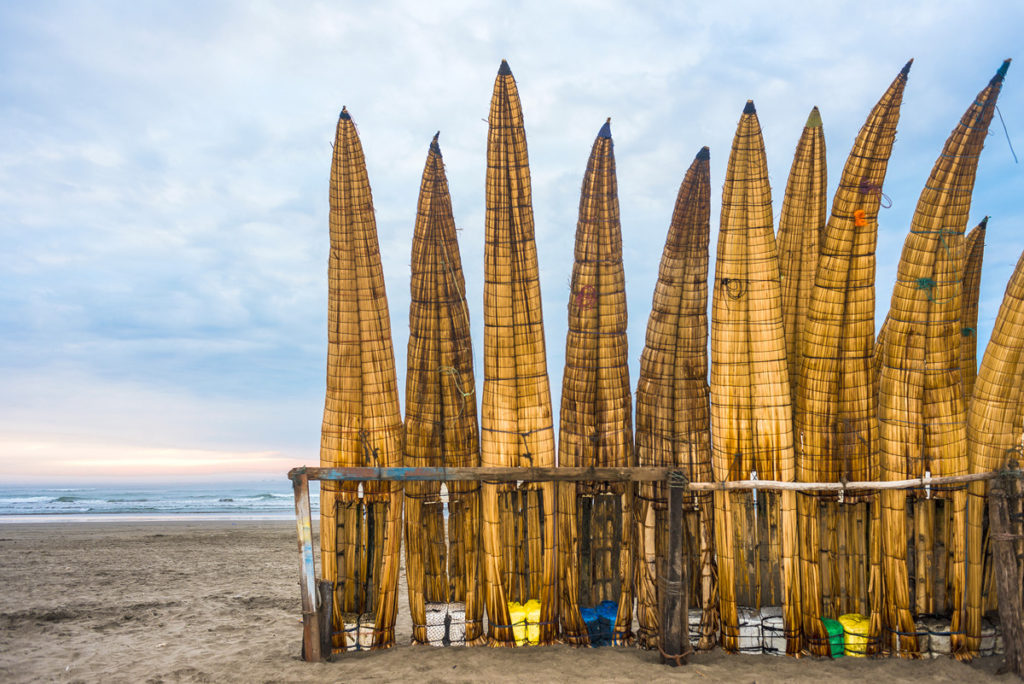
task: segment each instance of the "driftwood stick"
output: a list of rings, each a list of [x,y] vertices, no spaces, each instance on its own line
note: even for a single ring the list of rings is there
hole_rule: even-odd
[[[319,601],[318,614],[318,623],[320,643],[320,655],[323,660],[330,660],[332,656],[333,644],[332,631],[334,593],[333,583],[327,580],[320,580],[318,584]]]
[[[1011,521],[1007,499],[1009,494],[1016,491],[1019,483],[1010,477],[1000,477],[992,486],[989,493],[990,535],[994,567],[994,573],[998,594],[998,610],[1005,643],[1004,667],[1021,677],[1024,672],[1024,625],[1022,621],[1021,587],[1018,581],[1018,560],[1015,553],[1015,540],[1021,528],[1020,522]]]
[[[303,617],[303,658],[307,661],[318,661],[322,659],[316,601],[316,586],[312,539],[312,528],[308,482],[307,475],[299,473],[293,480],[300,561],[300,582]]]
[[[689,648],[688,619],[688,593],[689,583],[687,573],[688,568],[684,558],[684,548],[687,532],[683,523],[683,500],[685,492],[684,483],[670,483],[668,490],[668,542],[666,556],[664,563],[664,581],[661,587],[662,605],[660,639],[661,662],[674,667],[685,664]]]

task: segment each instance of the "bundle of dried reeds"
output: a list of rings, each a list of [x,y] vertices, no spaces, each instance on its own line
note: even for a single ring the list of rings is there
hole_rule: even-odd
[[[555,450],[546,356],[527,149],[522,112],[516,84],[508,64],[503,59],[495,81],[489,116],[486,187],[486,218],[484,321],[485,328],[481,458],[482,466],[555,466]],[[484,566],[490,644],[511,647],[515,642],[507,602],[534,599],[541,601],[539,643],[552,643],[558,631],[557,552],[554,486],[550,483],[517,487],[484,482],[482,486]]]
[[[987,216],[967,234],[965,249],[967,255],[962,279],[961,330],[960,356],[962,392],[965,403],[969,406],[977,373],[977,329],[982,265],[984,256],[985,237],[988,218]]]
[[[636,447],[640,466],[678,466],[693,481],[712,481],[710,437],[707,343],[707,287],[710,223],[709,149],[701,148],[687,171],[679,189],[660,264],[642,356],[637,390]],[[636,587],[640,646],[655,648],[659,632],[659,600],[658,581],[664,559],[667,494],[663,483],[642,483],[636,512],[637,532],[637,558]],[[702,610],[700,649],[710,649],[716,644],[718,631],[717,570],[714,551],[712,496],[694,494],[687,516],[687,526],[699,540],[699,555],[689,575],[697,582],[691,595],[698,596]]]
[[[738,125],[726,172],[716,264],[712,314],[711,373],[712,464],[716,480],[746,479],[751,476],[790,481],[795,477],[792,435],[792,420],[778,264],[764,145],[753,102],[748,101]],[[795,492],[789,491],[778,497],[762,497],[772,503],[758,511],[759,521],[780,530],[774,544],[769,545],[770,566],[779,565],[788,654],[798,654],[801,644]],[[715,492],[715,523],[724,647],[731,652],[737,650],[739,631],[736,600],[737,558],[733,536],[740,527],[742,499],[727,492]]]
[[[992,567],[985,521],[985,497],[986,487],[981,483],[972,483],[968,488],[967,567],[967,595],[966,640],[967,648],[972,655],[977,654],[980,648],[981,615],[984,611],[984,587],[992,582]],[[960,364],[962,391],[965,404],[969,410],[977,372],[977,328],[981,274],[988,217],[986,217],[966,235],[966,260],[962,278]],[[970,456],[970,425],[968,424],[968,451]]]
[[[609,119],[601,128],[592,147],[581,191],[569,304],[566,355],[561,400],[558,464],[566,466],[633,467],[632,401],[628,370],[627,317],[614,151]],[[561,609],[563,636],[569,643],[588,644],[587,630],[580,614],[580,606],[595,607],[605,599],[617,602],[618,611],[613,639],[618,644],[631,639],[632,609],[632,488],[620,483],[582,483],[560,487]]]
[[[826,223],[827,185],[826,152],[822,122],[818,108],[813,107],[797,145],[783,200],[777,237],[782,296],[783,322],[785,330],[788,368],[792,403],[795,408],[799,381],[799,370],[805,325],[818,263],[819,237],[823,238]]]
[[[1005,63],[972,103],[948,139],[923,190],[904,247],[893,292],[879,387],[880,465],[884,479],[902,479],[925,474],[953,475],[967,472],[966,415],[960,378],[961,280],[966,256],[964,238],[977,164],[1009,61]],[[887,623],[896,636],[892,648],[902,654],[916,655],[919,651],[912,616],[906,554],[906,495],[898,490],[888,490],[882,495],[884,532]],[[963,633],[965,572],[966,489],[929,493],[949,500],[952,524],[947,550],[953,557],[946,579],[951,612],[951,646],[956,657],[968,656]],[[917,501],[915,545],[920,556],[933,548],[932,502]],[[917,562],[915,606],[920,613],[934,609],[932,563]]]
[[[1010,460],[1022,460],[1021,413],[1024,408],[1024,254],[1022,254],[1010,279],[983,358],[969,406],[967,428],[969,470],[973,473],[989,472],[1005,467]],[[966,627],[969,649],[976,654],[980,644],[981,621],[983,610],[982,582],[983,578],[983,526],[986,490],[985,483],[972,483],[969,492],[968,549],[968,573]]]
[[[822,238],[800,350],[801,361],[795,407],[797,479],[808,482],[873,479],[877,467],[875,402],[871,379],[871,363],[874,341],[874,289],[875,253],[881,192],[895,137],[910,62],[906,63],[869,114],[848,156]],[[814,494],[800,494],[801,586],[804,635],[808,646],[816,655],[827,655],[830,645],[821,617],[837,618],[841,612],[858,612],[863,606],[860,601],[842,601],[841,597],[866,594],[866,511],[863,506],[842,514],[834,501],[820,502]],[[820,568],[819,557],[829,559],[828,567]],[[846,553],[840,554],[840,536],[845,540]],[[823,607],[822,595],[830,598]]]
[[[370,189],[364,155],[354,123],[344,108],[338,120],[332,164],[330,191],[330,233],[327,384],[320,457],[321,466],[396,466],[402,463],[403,435],[389,316]],[[339,633],[333,645],[345,647],[344,613],[374,614],[373,648],[390,647],[394,642],[401,537],[402,493],[400,485],[384,482],[338,484],[326,481],[321,486],[321,537],[323,578],[335,583],[334,627]]]
[[[411,467],[480,466],[479,444],[470,324],[457,235],[440,147],[436,134],[428,153],[421,184],[412,247],[410,321],[406,375],[405,465]],[[449,514],[446,533],[440,482],[410,482],[405,485],[406,571],[414,643],[428,643],[426,602],[465,603],[465,642],[471,645],[483,638],[483,597],[479,579],[480,499],[477,482],[446,482]]]

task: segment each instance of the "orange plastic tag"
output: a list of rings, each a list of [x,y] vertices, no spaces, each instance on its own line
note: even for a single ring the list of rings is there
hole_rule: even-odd
[[[855,227],[859,227],[867,225],[866,215],[864,210],[855,210],[853,214]]]

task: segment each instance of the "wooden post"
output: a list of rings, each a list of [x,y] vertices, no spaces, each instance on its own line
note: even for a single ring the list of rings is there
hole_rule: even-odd
[[[661,662],[674,667],[686,663],[686,656],[689,651],[688,614],[688,593],[689,585],[684,554],[686,531],[683,524],[683,501],[686,488],[685,482],[675,482],[671,475],[668,479],[668,542],[664,567],[664,582],[659,582],[661,591],[661,617],[660,642]]]
[[[331,660],[333,646],[332,631],[334,595],[334,588],[333,583],[327,580],[320,580],[318,584],[319,601],[318,616],[318,623],[320,646],[320,655],[322,660]]]
[[[1015,540],[1021,523],[1011,520],[1007,498],[1012,494],[1018,494],[1019,482],[1011,476],[1004,476],[995,480],[989,491],[990,541],[992,548],[995,580],[998,592],[998,610],[1005,646],[1004,667],[1020,677],[1024,672],[1024,625],[1022,621],[1021,586],[1018,573],[1018,559],[1015,552]]]
[[[312,538],[312,528],[308,482],[308,477],[304,472],[293,477],[293,484],[300,559],[300,582],[303,618],[303,659],[307,661],[318,661],[322,659],[318,619],[316,607],[316,585]]]

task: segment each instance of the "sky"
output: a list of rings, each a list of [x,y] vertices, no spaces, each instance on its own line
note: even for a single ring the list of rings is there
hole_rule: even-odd
[[[817,104],[824,122],[831,198],[850,147],[867,114],[904,63],[914,57],[884,191],[893,201],[880,215],[876,315],[879,325],[887,310],[899,254],[924,182],[950,130],[1006,57],[1018,58],[1024,3],[904,2],[447,2],[0,2],[0,458],[0,481],[140,477],[283,475],[292,465],[317,464],[325,379],[329,168],[337,115],[347,105],[362,137],[374,199],[400,387],[404,389],[409,297],[409,261],[419,182],[431,137],[439,130],[466,275],[479,387],[481,362],[486,118],[499,60],[507,58],[518,83],[528,138],[553,405],[558,407],[579,189],[592,142],[609,116],[615,145],[628,300],[631,380],[635,384],[657,269],[678,186],[695,153],[706,144],[711,149],[713,250],[728,150],[746,99],[754,99],[766,143],[776,224],[795,146],[810,109]],[[987,341],[1008,279],[1024,247],[1024,168],[1011,153],[1024,154],[1024,64],[1013,64],[1006,80],[995,119],[980,164],[968,228],[990,214],[981,297],[979,356]]]

